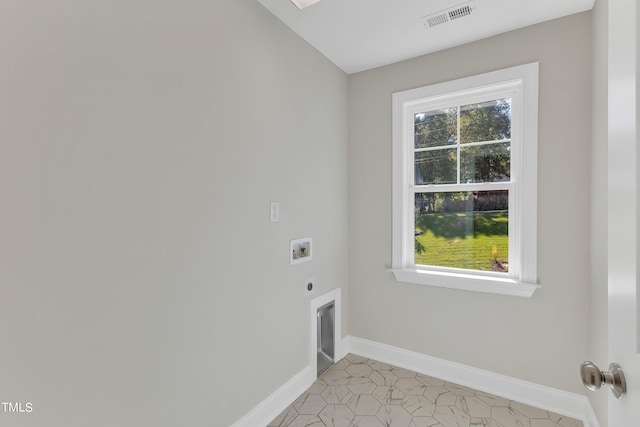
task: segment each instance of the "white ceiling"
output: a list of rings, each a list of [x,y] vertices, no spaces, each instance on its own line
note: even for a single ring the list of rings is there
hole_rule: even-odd
[[[349,74],[396,62],[549,20],[592,9],[595,0],[475,0],[475,8],[471,15],[429,28],[419,18],[465,3],[465,0],[322,0],[300,11],[290,0],[257,0],[305,40],[321,52],[342,69]]]

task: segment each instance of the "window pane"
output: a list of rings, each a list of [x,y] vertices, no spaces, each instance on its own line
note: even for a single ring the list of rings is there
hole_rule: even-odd
[[[414,114],[414,120],[415,148],[425,148],[456,144],[457,132],[457,108],[447,108],[449,109],[438,110]]]
[[[457,150],[455,149],[441,149],[415,153],[415,185],[457,183]]]
[[[511,98],[504,98],[476,104],[465,105],[460,107],[460,133],[461,143],[467,143],[511,139]]]
[[[509,220],[508,207],[508,190],[501,191],[420,193],[415,195],[415,265],[434,266],[500,272],[508,272],[508,224]]]
[[[481,182],[488,182],[509,181],[510,177],[510,142],[466,147],[462,147],[460,153],[461,183]]]

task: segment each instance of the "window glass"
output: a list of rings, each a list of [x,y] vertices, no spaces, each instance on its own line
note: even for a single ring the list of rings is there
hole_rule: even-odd
[[[415,185],[440,184],[446,184],[457,183],[457,151],[454,147],[453,149],[440,149],[428,151],[415,152]]]
[[[455,108],[444,109],[418,113],[414,115],[414,120],[415,136],[414,140],[416,149],[449,145],[457,143],[457,109]]]
[[[511,146],[509,142],[483,145],[468,146],[460,148],[460,157],[461,183],[484,182],[496,182],[509,181],[511,174]]]
[[[509,213],[508,208],[509,190],[494,191],[415,193],[415,265],[446,267],[498,272],[508,272],[509,236]]]
[[[511,137],[511,98],[503,98],[475,104],[464,105],[460,107],[460,137],[461,143],[469,143],[510,139]]]

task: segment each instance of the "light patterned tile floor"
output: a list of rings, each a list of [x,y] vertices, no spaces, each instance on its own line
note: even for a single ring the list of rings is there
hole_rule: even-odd
[[[330,368],[304,393],[291,405],[270,423],[267,427],[584,427],[580,421],[526,405],[373,360],[349,354]]]

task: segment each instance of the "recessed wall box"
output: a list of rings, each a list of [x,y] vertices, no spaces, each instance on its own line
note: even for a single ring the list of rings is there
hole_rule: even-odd
[[[302,238],[300,239],[291,240],[289,250],[290,264],[293,265],[303,262],[311,261],[313,255],[312,250],[312,238]]]

